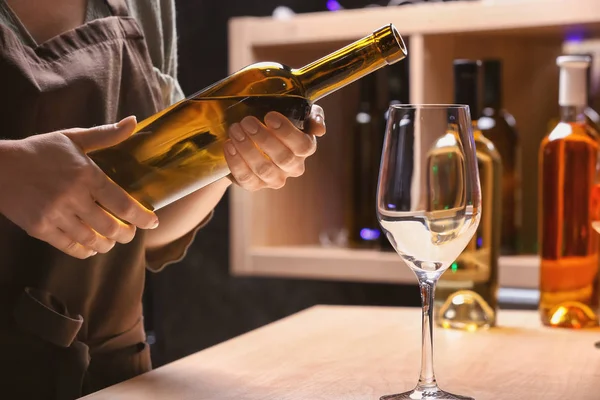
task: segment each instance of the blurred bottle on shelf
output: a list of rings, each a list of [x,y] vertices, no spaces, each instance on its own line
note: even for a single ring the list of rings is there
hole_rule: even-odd
[[[586,74],[591,57],[583,55],[558,56],[556,63],[560,69],[559,94],[560,119],[554,128],[542,141],[539,152],[539,193],[538,191],[540,267],[540,298],[539,311],[543,325],[576,329],[597,326],[599,297],[598,288],[598,233],[593,230],[594,216],[594,187],[597,177],[599,142],[591,136],[585,112],[588,102],[588,85]]]
[[[438,283],[435,296],[436,322],[440,327],[472,331],[495,326],[496,322],[498,278],[498,264],[501,229],[502,200],[501,193],[502,164],[501,157],[494,144],[477,126],[481,108],[481,61],[461,60],[454,60],[454,76],[455,104],[467,104],[470,108],[480,180],[482,199],[482,217],[475,235],[452,265],[441,277]]]
[[[386,81],[385,89],[387,89],[385,106],[383,108],[383,116],[379,130],[384,137],[388,116],[389,106],[396,104],[408,104],[410,100],[409,83],[409,63],[406,59],[402,66],[398,63],[389,67],[387,71],[382,71],[381,74],[386,74]],[[380,235],[380,241],[381,251],[395,251],[388,239],[385,235]],[[405,206],[407,210],[410,206],[410,198],[406,198]],[[404,173],[412,173],[412,171],[404,171]],[[413,163],[408,162],[404,167]],[[388,188],[389,192],[394,189]],[[379,156],[378,163],[378,168],[380,158]]]
[[[519,253],[520,246],[521,214],[521,181],[521,147],[515,119],[503,106],[502,77],[502,61],[497,59],[482,60],[483,83],[483,98],[481,114],[477,122],[478,128],[485,137],[492,141],[502,159],[502,211],[500,255],[513,255]]]
[[[350,192],[347,227],[349,238],[349,246],[356,248],[369,248],[374,249],[379,247],[381,232],[376,216],[375,207],[377,181],[384,134],[381,130],[381,122],[382,117],[378,103],[378,91],[377,78],[380,74],[370,74],[360,81],[360,94],[358,108],[354,122],[353,133],[351,137],[350,166]]]

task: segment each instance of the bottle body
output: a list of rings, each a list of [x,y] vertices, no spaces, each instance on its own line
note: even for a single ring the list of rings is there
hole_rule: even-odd
[[[481,219],[476,233],[456,260],[438,281],[435,300],[436,314],[436,322],[440,327],[472,331],[495,326],[496,322],[498,278],[498,263],[501,234],[502,202],[502,159],[493,142],[478,129],[478,117],[480,108],[479,87],[480,61],[458,60],[454,63],[455,83],[455,103],[469,105],[473,127],[473,133],[480,178],[482,205]]]
[[[504,110],[486,109],[478,122],[478,127],[481,131],[495,146],[502,160],[502,175],[501,179],[502,193],[502,218],[500,222],[501,227],[500,254],[507,255],[519,254],[520,245],[520,235],[522,215],[521,210],[522,195],[521,162],[521,155],[519,138],[513,122],[514,118]]]
[[[513,255],[519,253],[522,246],[520,237],[522,220],[521,207],[522,198],[521,157],[520,141],[515,119],[509,112],[502,107],[502,65],[500,60],[490,59],[482,61],[483,71],[483,108],[478,120],[478,127],[485,137],[492,142],[500,155],[502,162],[502,211],[500,249],[500,255]]]
[[[502,165],[501,158],[493,143],[474,127],[474,137],[480,180],[482,203],[482,211],[480,223],[475,234],[464,250],[439,280],[436,291],[437,322],[439,326],[456,329],[473,330],[492,327],[496,325],[498,279],[498,264],[500,244],[501,195]]]
[[[234,96],[197,97],[183,100],[159,114],[142,121],[134,135],[120,144],[89,154],[93,161],[114,181],[148,209],[157,210],[195,191],[228,175],[229,170],[223,151],[223,147],[228,138],[227,128],[247,116],[253,116],[261,120],[270,111],[277,111],[293,121],[298,128],[302,128],[303,120],[310,110],[310,104],[303,96],[286,94],[278,96],[273,95],[244,97]]]
[[[580,56],[562,56],[557,59],[560,70],[560,89],[559,93],[560,119],[555,128],[542,141],[539,152],[539,194],[540,282],[540,299],[539,310],[542,323],[548,326],[571,328],[584,328],[598,325],[598,233],[593,230],[595,208],[594,188],[597,178],[599,142],[590,135],[584,113],[587,101],[584,69],[588,66],[587,58]]]
[[[342,87],[386,65],[399,61],[405,57],[406,50],[401,38],[392,24],[378,29],[370,35],[300,69],[294,69],[278,63],[259,63],[251,65],[150,117],[140,122],[132,136],[118,145],[90,153],[91,157],[106,174],[137,200],[150,209],[157,210],[229,174],[229,170],[223,152],[223,145],[228,139],[229,127],[247,116],[254,116],[260,120],[270,111],[276,111],[288,118],[300,129],[314,102]]]
[[[540,308],[542,323],[551,326],[584,327],[595,326],[597,322],[598,294],[597,290],[598,268],[598,234],[593,230],[591,205],[588,206],[586,199],[592,199],[596,170],[598,143],[588,136],[584,122],[559,122],[555,129],[542,142],[540,149],[540,225],[539,230],[541,245]],[[563,320],[562,316],[573,312],[577,315],[575,319]]]

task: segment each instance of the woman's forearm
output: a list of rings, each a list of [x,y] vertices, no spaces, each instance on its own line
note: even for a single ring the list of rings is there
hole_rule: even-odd
[[[232,182],[227,178],[223,178],[157,211],[156,213],[159,219],[159,224],[158,228],[147,232],[146,241],[146,245],[148,250],[156,249],[166,245],[182,237],[191,231],[203,221],[216,206]]]

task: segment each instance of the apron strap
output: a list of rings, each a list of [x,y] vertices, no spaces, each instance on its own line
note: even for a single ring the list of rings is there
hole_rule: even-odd
[[[126,3],[125,0],[104,0],[106,4],[110,10],[113,16],[124,17],[128,17],[129,15],[129,11]]]

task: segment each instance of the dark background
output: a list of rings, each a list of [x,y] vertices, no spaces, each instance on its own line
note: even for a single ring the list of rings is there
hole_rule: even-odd
[[[149,340],[156,340],[152,347],[154,365],[159,366],[266,324],[316,304],[379,305],[419,306],[420,302],[417,286],[407,286],[275,279],[251,277],[232,277],[229,273],[229,201],[227,194],[217,207],[213,221],[199,233],[186,258],[179,264],[170,266],[159,274],[149,273],[146,303],[146,320],[150,335]],[[277,5],[285,5],[300,13],[326,10],[326,0],[268,0],[252,1],[176,0],[179,46],[179,79],[186,96],[228,75],[227,20],[235,16],[268,16]],[[340,1],[347,8],[361,7],[374,1]]]

